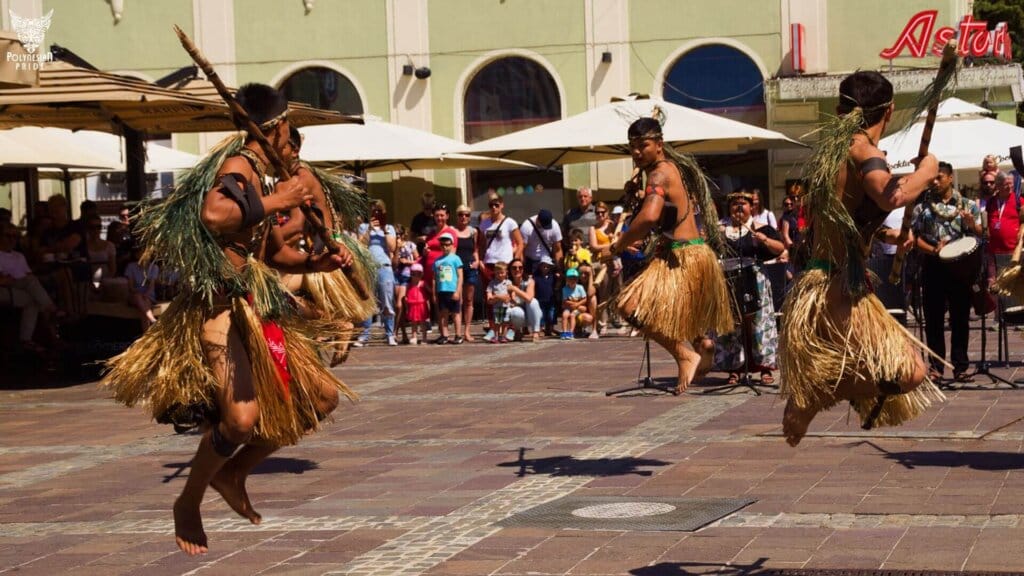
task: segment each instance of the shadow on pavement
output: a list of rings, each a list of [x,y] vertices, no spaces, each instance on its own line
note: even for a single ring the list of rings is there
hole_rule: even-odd
[[[638,470],[644,466],[665,466],[671,464],[662,460],[628,457],[589,459],[578,459],[572,456],[560,456],[532,459],[524,459],[527,448],[520,448],[518,461],[500,463],[496,466],[519,468],[516,476],[523,477],[529,474],[542,474],[554,476],[591,476],[598,477],[634,474],[644,476],[651,476],[653,472],[646,470]]]
[[[300,474],[320,468],[318,463],[307,459],[280,457],[269,457],[261,463],[253,470],[252,474],[273,474],[282,473]],[[173,463],[164,464],[164,468],[175,469],[170,475],[164,477],[163,483],[168,483],[176,478],[186,476],[185,470],[191,466],[191,461],[187,462]]]
[[[650,566],[630,570],[628,574],[636,576],[678,576],[704,574],[711,574],[727,576],[762,575],[777,573],[763,568],[767,558],[761,558],[751,564],[733,564],[694,562],[664,562]]]
[[[904,467],[910,469],[929,466],[934,467],[967,467],[975,470],[988,471],[1002,471],[1024,469],[1024,454],[1008,452],[947,451],[925,451],[885,452],[885,458],[895,461]]]

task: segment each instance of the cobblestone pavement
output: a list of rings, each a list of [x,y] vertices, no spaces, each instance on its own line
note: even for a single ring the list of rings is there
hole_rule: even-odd
[[[265,521],[258,528],[236,517],[213,493],[203,506],[211,553],[191,559],[175,551],[169,505],[183,486],[197,438],[149,422],[140,411],[115,405],[95,384],[0,392],[0,574],[339,574],[386,575],[755,573],[762,568],[859,568],[1024,571],[1024,422],[1024,393],[980,381],[974,388],[947,391],[948,399],[905,427],[864,432],[843,408],[819,415],[802,445],[793,450],[780,437],[782,404],[770,390],[760,397],[743,388],[725,393],[711,390],[721,375],[679,397],[646,392],[607,398],[603,391],[636,381],[642,347],[639,339],[606,338],[596,341],[495,345],[369,347],[357,350],[338,372],[362,397],[360,402],[342,406],[323,431],[271,457],[250,479],[250,492]],[[618,531],[602,529],[599,518],[591,530],[501,526],[502,519],[569,494],[629,498],[751,498],[756,502],[695,532]],[[663,352],[654,350],[654,376],[670,377],[675,366]],[[1014,361],[1024,349],[1018,336],[1010,335]],[[995,369],[1000,376],[1015,377],[1017,368]]]

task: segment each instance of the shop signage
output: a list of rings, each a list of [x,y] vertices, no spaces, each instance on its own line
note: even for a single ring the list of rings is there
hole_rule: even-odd
[[[935,28],[938,10],[925,10],[912,16],[893,45],[879,53],[882,58],[892,59],[901,55],[905,50],[909,50],[911,57],[919,58],[931,55],[940,56],[945,45],[951,40],[956,39],[959,56],[971,56],[975,57],[994,56],[1007,60],[1011,60],[1011,43],[1006,23],[998,23],[993,30],[988,30],[987,22],[976,20],[970,15],[965,16],[956,28],[946,27]]]

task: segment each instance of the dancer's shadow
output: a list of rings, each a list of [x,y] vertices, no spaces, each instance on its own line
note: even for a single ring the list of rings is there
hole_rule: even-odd
[[[671,463],[659,460],[629,457],[588,459],[581,460],[571,456],[557,456],[544,458],[530,459],[524,459],[527,448],[520,448],[518,461],[499,463],[498,466],[519,468],[516,476],[524,477],[528,474],[540,474],[554,476],[587,476],[600,477],[633,474],[644,476],[653,475],[651,471],[637,469],[644,466],[665,466]]]
[[[269,457],[258,465],[252,472],[252,474],[275,474],[279,473],[302,474],[308,471],[318,469],[319,465],[315,462],[311,460],[299,458],[275,457]],[[164,477],[163,483],[168,483],[184,474],[185,470],[190,467],[191,461],[187,462],[173,463],[164,464],[164,468],[175,469],[172,473]]]
[[[701,574],[710,574],[726,576],[764,576],[783,573],[763,567],[768,558],[761,558],[749,564],[729,564],[698,562],[664,562],[651,566],[647,566],[630,570],[629,574],[636,576],[685,576]]]
[[[873,442],[864,442],[882,453],[885,458],[896,462],[905,468],[910,469],[921,467],[940,467],[953,468],[964,467],[981,471],[1003,471],[1024,469],[1024,454],[1011,452],[975,451],[954,451],[950,450],[928,451],[892,451],[886,450]]]

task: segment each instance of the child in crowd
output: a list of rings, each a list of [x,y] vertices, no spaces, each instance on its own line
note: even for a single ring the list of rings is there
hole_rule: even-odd
[[[556,296],[556,276],[552,259],[545,254],[539,261],[533,273],[534,285],[534,296],[540,306],[542,322],[544,326],[545,335],[551,336],[554,330],[555,320],[560,302]]]
[[[461,308],[461,297],[463,281],[463,262],[454,252],[454,238],[451,233],[445,232],[439,235],[438,240],[444,255],[434,262],[434,268],[433,291],[439,315],[440,336],[435,340],[434,344],[461,344],[464,340],[462,335]],[[456,337],[450,340],[448,336],[448,325],[449,317],[453,318]]]
[[[427,303],[427,288],[423,278],[423,266],[417,262],[410,265],[410,276],[405,293],[403,305],[405,310],[405,320],[412,328],[413,334],[407,343],[415,345],[419,342],[418,335],[420,335],[425,343],[427,336],[425,323],[429,315]]]
[[[488,305],[492,306],[496,337],[492,340],[486,340],[491,343],[505,343],[509,341],[508,334],[511,328],[511,321],[509,310],[511,299],[509,292],[509,287],[511,283],[508,278],[508,264],[503,262],[494,263],[493,277],[487,287],[486,299]]]
[[[579,229],[573,229],[570,233],[570,248],[564,260],[564,264],[563,268],[567,270],[575,268],[584,263],[592,263],[592,254],[588,249],[583,247],[583,231]]]
[[[566,285],[562,289],[562,307],[560,340],[574,340],[573,334],[575,330],[577,317],[587,311],[587,293],[585,289],[579,282],[579,271],[575,268],[569,268],[565,274]]]
[[[407,288],[409,284],[412,264],[419,260],[419,254],[415,243],[409,240],[407,230],[404,226],[396,225],[397,247],[394,257],[395,281],[395,315],[402,333],[403,343],[414,343],[409,340],[406,327],[406,319],[403,315],[403,309]],[[414,339],[416,333],[414,328]]]

